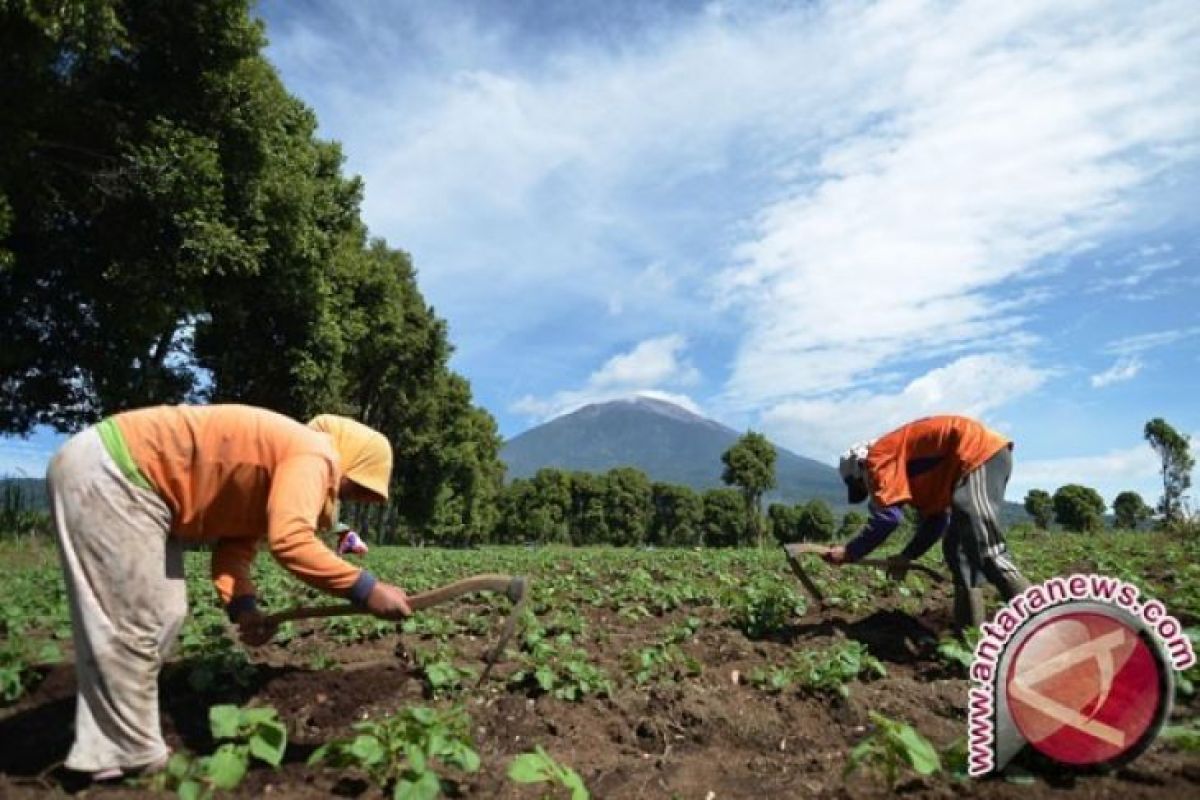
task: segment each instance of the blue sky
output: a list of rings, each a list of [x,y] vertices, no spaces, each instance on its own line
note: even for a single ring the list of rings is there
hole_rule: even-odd
[[[587,402],[644,392],[672,399],[735,427],[758,429],[800,453],[833,463],[839,450],[925,413],[956,412],[978,416],[1017,440],[1017,465],[1009,496],[1077,481],[1099,488],[1108,499],[1127,487],[1155,499],[1159,490],[1153,455],[1140,436],[1145,421],[1159,415],[1186,433],[1200,432],[1200,188],[1200,6],[1192,2],[669,2],[271,2],[258,6],[271,42],[268,52],[290,90],[317,110],[322,135],[342,142],[349,171],[365,178],[364,216],[373,233],[412,253],[426,297],[450,324],[455,363],[508,436]],[[41,470],[51,439],[0,444],[0,469]]]

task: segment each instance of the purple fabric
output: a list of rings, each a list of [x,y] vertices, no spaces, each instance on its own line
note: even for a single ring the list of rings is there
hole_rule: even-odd
[[[342,555],[349,554],[355,554],[360,555],[368,552],[368,548],[355,531],[349,530],[344,532],[338,544],[338,553]]]
[[[915,560],[919,558],[932,547],[935,542],[946,532],[950,519],[949,512],[941,514],[929,516],[922,520],[913,538],[901,553],[908,559]]]
[[[902,506],[894,505],[874,511],[862,531],[850,542],[845,546],[846,560],[852,562],[862,559],[884,542],[889,535],[897,528],[903,519]]]
[[[257,610],[256,595],[241,595],[243,596],[234,597],[226,607],[227,615],[231,622],[236,622],[238,617],[245,612]]]
[[[377,583],[377,579],[367,570],[363,570],[354,584],[349,591],[347,596],[354,604],[360,607],[365,607],[367,598]]]

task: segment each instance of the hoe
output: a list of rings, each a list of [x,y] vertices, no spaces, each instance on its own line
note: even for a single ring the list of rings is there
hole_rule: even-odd
[[[513,605],[498,639],[486,656],[486,666],[475,685],[481,685],[486,678],[495,662],[499,660],[515,629],[516,624],[526,604],[529,583],[524,576],[512,576],[500,574],[480,574],[409,596],[408,600],[413,612],[422,611],[469,594],[486,591],[503,592]],[[276,624],[297,620],[363,614],[368,612],[354,605],[333,605],[331,606],[299,607],[270,615],[268,621]]]
[[[817,603],[820,610],[825,610],[825,600],[824,595],[805,570],[800,560],[800,556],[805,554],[822,555],[827,548],[820,545],[809,543],[792,543],[783,546],[790,568],[805,589]],[[925,573],[937,581],[946,581],[945,577],[936,570],[921,564],[909,564],[908,569],[915,570]],[[866,558],[852,563],[856,565],[869,566],[886,569],[887,561],[883,559]]]

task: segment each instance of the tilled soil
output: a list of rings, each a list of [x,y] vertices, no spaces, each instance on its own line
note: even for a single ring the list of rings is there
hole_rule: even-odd
[[[916,617],[892,608],[858,616],[838,612],[812,613],[768,639],[756,641],[712,619],[682,648],[704,666],[701,675],[637,688],[624,670],[622,658],[689,614],[685,612],[631,622],[600,610],[587,609],[589,629],[606,631],[605,641],[589,643],[589,657],[615,678],[614,696],[569,703],[546,695],[528,696],[503,682],[516,666],[500,664],[483,688],[458,695],[470,715],[483,766],[476,775],[451,774],[445,788],[451,797],[532,798],[545,796],[544,787],[517,786],[504,776],[510,759],[539,745],[580,773],[595,798],[690,798],[883,797],[897,793],[926,799],[965,795],[989,798],[1200,797],[1200,758],[1159,743],[1130,766],[1109,773],[1073,776],[1029,762],[1030,775],[975,781],[912,777],[891,788],[877,775],[861,772],[843,777],[848,751],[868,733],[870,710],[909,722],[940,747],[965,735],[967,681],[934,657],[930,642],[947,624],[942,598],[932,599]],[[162,677],[163,723],[170,746],[198,753],[211,752],[207,715],[209,706],[223,701],[273,706],[289,726],[289,749],[282,768],[253,767],[235,797],[379,797],[382,793],[358,775],[305,764],[318,745],[347,734],[353,724],[412,705],[449,704],[448,700],[431,698],[401,634],[347,646],[333,645],[313,633],[253,653],[256,666],[246,686],[227,686],[200,695],[188,686],[186,662],[169,664]],[[134,785],[91,786],[60,767],[72,737],[74,679],[71,665],[50,667],[41,683],[15,706],[0,712],[0,798],[40,797],[61,792],[108,799],[155,795]],[[746,683],[745,676],[757,665],[784,662],[790,649],[827,646],[842,637],[862,642],[887,666],[887,677],[851,684],[848,697],[794,690],[770,695]],[[454,642],[464,664],[480,657],[488,642],[462,636]],[[332,650],[334,666],[320,670],[308,666],[315,650]]]

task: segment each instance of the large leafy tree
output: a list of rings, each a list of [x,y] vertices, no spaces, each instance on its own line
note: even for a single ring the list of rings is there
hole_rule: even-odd
[[[749,538],[762,547],[763,527],[761,517],[761,499],[764,493],[776,486],[775,464],[777,454],[772,444],[760,433],[749,431],[722,454],[723,471],[722,479],[728,486],[736,486],[741,493],[744,501]]]
[[[1024,507],[1026,511],[1033,518],[1035,525],[1038,529],[1045,530],[1049,527],[1054,515],[1054,504],[1052,496],[1044,490],[1038,489],[1030,489],[1024,499]]]
[[[500,543],[521,543],[531,541],[526,526],[527,510],[530,505],[533,488],[530,479],[515,479],[505,486],[499,497],[498,508],[498,517],[490,540]]]
[[[606,475],[605,512],[611,543],[619,545],[637,545],[643,543],[650,525],[651,501],[651,484],[645,473],[631,467],[621,467],[610,470]]]
[[[568,515],[571,501],[571,479],[569,473],[555,468],[542,468],[531,478],[532,492],[527,513],[530,533],[540,541],[566,543],[570,540]]]
[[[698,544],[703,513],[700,497],[690,487],[660,482],[654,482],[651,487],[651,501],[652,511],[648,541],[655,544],[669,546],[690,546]]]
[[[1163,494],[1158,507],[1167,524],[1177,523],[1183,516],[1183,495],[1191,485],[1191,472],[1196,463],[1190,451],[1190,437],[1179,433],[1161,417],[1148,421],[1144,429],[1144,436],[1160,459],[1160,470],[1163,482]]]
[[[797,518],[802,507],[798,506],[794,507],[784,503],[773,503],[768,506],[767,513],[770,529],[773,536],[779,544],[787,544],[801,541],[801,536],[797,528]]]
[[[1105,504],[1103,499],[1095,489],[1076,484],[1068,484],[1058,489],[1053,496],[1053,503],[1057,522],[1066,530],[1076,532],[1096,531],[1102,529]]]
[[[314,113],[288,93],[261,52],[266,39],[244,0],[65,0],[53,4],[0,2],[0,297],[0,431],[23,433],[42,423],[67,431],[126,408],[187,400],[250,403],[303,419],[325,411],[354,415],[386,434],[398,453],[391,506],[358,516],[388,535],[402,528],[451,541],[471,540],[493,526],[502,472],[495,421],[472,403],[469,385],[447,368],[450,349],[444,325],[422,299],[408,255],[368,239],[360,216],[361,182],[344,176],[339,146],[317,139]]]
[[[703,544],[707,546],[729,547],[738,545],[747,530],[746,517],[746,506],[741,493],[734,489],[709,489],[702,494],[702,518],[701,527]]]
[[[1114,522],[1114,527],[1122,529],[1135,530],[1146,522],[1152,516],[1152,511],[1137,492],[1131,491],[1124,491],[1117,495],[1113,502]]]
[[[155,401],[186,399],[200,388],[189,358],[190,336],[205,314],[205,285],[216,277],[253,275],[266,242],[240,224],[239,215],[248,210],[240,192],[262,168],[266,150],[255,160],[248,144],[276,117],[259,118],[245,103],[259,98],[274,75],[258,54],[263,42],[261,26],[249,18],[244,0],[138,2],[65,0],[54,4],[8,2],[0,5],[0,109],[0,323],[0,339],[6,343],[0,361],[0,430],[21,433],[42,422],[70,431],[106,412]]]
[[[798,506],[796,522],[798,534],[803,541],[828,541],[832,539],[836,530],[836,524],[832,511],[826,502],[820,499],[813,499],[802,506]]]
[[[605,508],[605,497],[607,493],[607,476],[584,472],[576,472],[571,475],[571,534],[572,542],[578,544],[588,544],[605,543],[609,541],[609,531]]]

